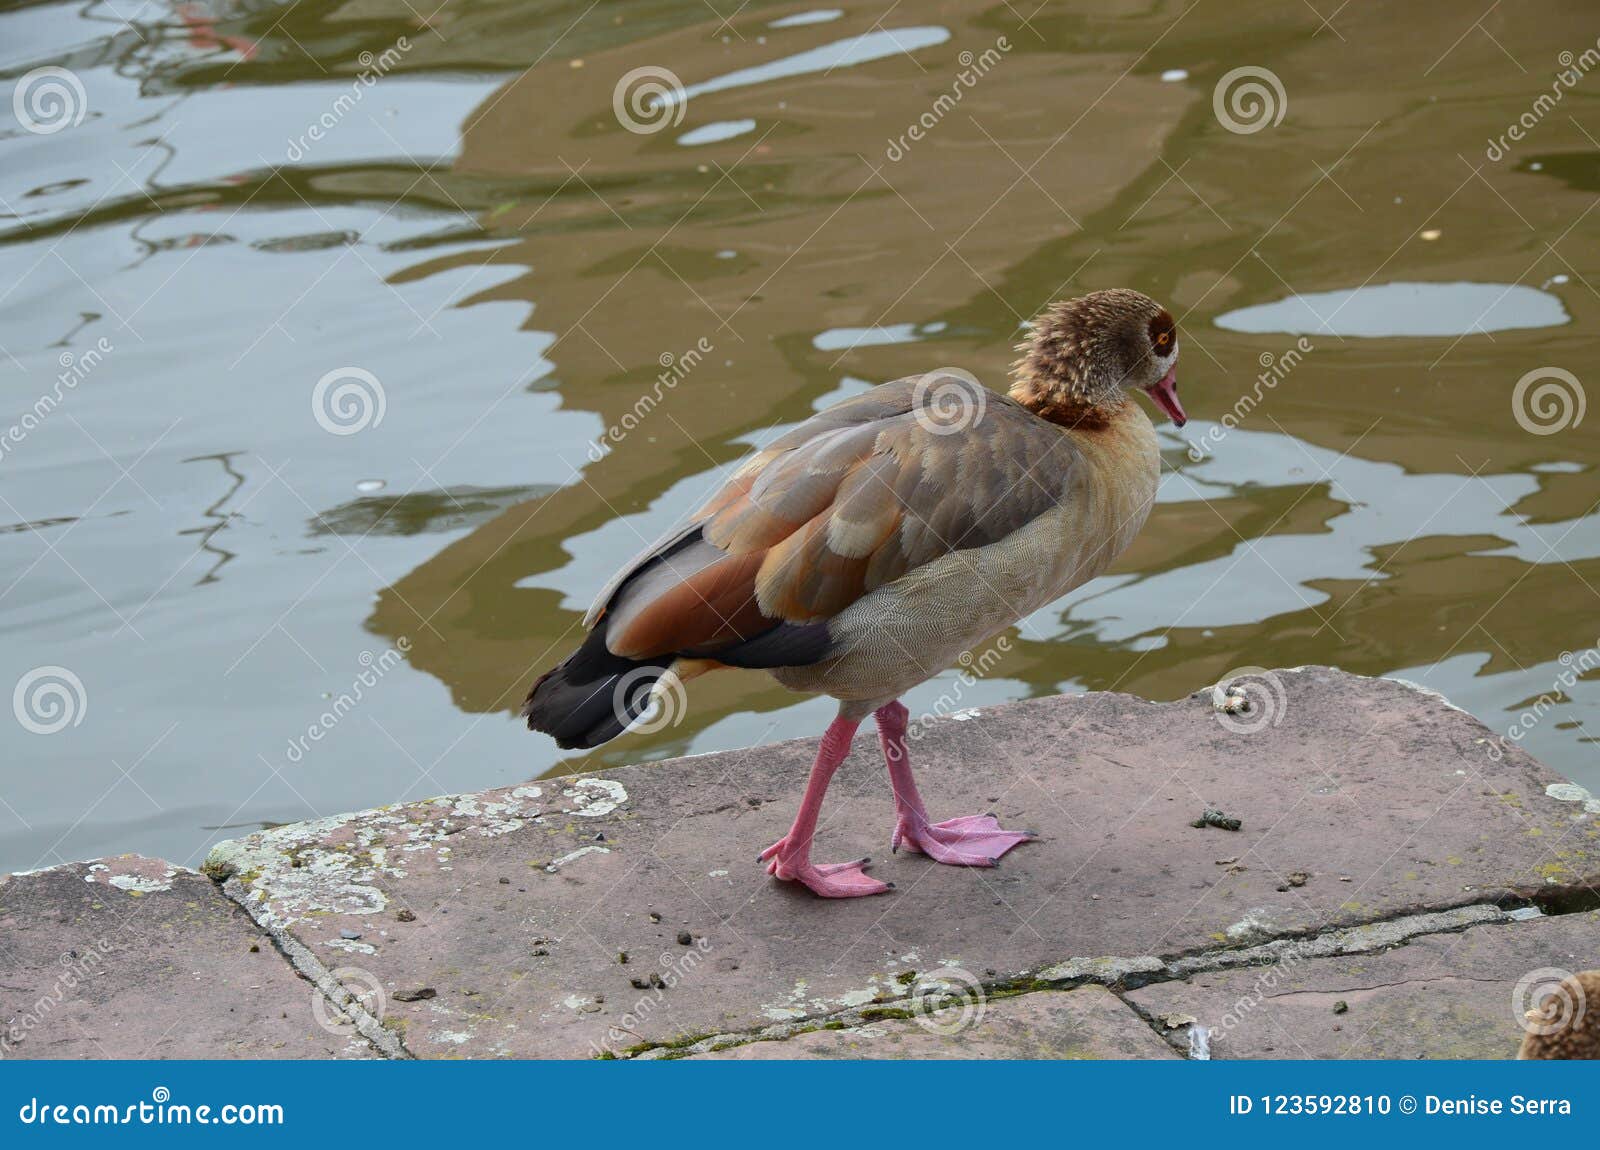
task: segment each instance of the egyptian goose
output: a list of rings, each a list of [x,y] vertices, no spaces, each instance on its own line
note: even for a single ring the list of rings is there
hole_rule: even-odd
[[[590,633],[579,649],[534,684],[523,709],[530,728],[551,734],[561,748],[594,747],[622,733],[670,686],[715,667],[763,668],[792,690],[830,694],[841,706],[825,733],[793,827],[760,856],[771,874],[836,899],[881,893],[892,887],[863,873],[867,861],[815,865],[810,848],[825,791],[865,716],[875,715],[898,814],[892,842],[954,865],[987,866],[1033,834],[1003,830],[991,814],[932,822],[914,783],[905,746],[909,712],[898,698],[1018,620],[1106,570],[1142,528],[1158,486],[1159,458],[1155,428],[1129,393],[1140,388],[1180,427],[1186,418],[1176,394],[1177,331],[1170,313],[1140,292],[1116,289],[1053,304],[1033,323],[1008,397],[989,392],[966,374],[947,370],[892,381],[821,411],[754,454],[703,507],[622,569],[599,594],[585,621]]]

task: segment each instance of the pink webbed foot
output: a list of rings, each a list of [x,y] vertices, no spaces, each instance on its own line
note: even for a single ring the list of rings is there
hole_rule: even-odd
[[[927,855],[937,862],[953,865],[988,867],[997,865],[1000,857],[1017,845],[1038,838],[1037,832],[1014,832],[1003,830],[994,814],[959,817],[933,824],[912,812],[901,813],[893,838],[893,849],[898,850],[901,846]]]
[[[854,898],[883,893],[894,888],[894,884],[881,882],[866,875],[864,870],[871,860],[866,858],[849,862],[826,864],[812,864],[806,852],[793,850],[785,837],[764,850],[759,857],[759,861],[767,861],[767,872],[783,881],[797,881],[822,898]]]

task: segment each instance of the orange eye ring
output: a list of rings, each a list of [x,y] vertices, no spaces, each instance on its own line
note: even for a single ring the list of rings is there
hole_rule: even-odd
[[[1163,310],[1151,320],[1148,329],[1148,336],[1152,348],[1160,356],[1164,357],[1176,351],[1176,326],[1171,314]]]

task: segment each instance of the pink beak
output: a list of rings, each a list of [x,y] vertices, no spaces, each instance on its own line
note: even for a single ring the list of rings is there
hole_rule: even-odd
[[[1176,392],[1177,386],[1174,367],[1157,383],[1145,389],[1147,393],[1158,407],[1180,428],[1187,422],[1187,418]]]

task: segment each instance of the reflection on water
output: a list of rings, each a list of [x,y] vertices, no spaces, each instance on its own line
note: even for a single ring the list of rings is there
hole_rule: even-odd
[[[426,532],[437,533],[455,532],[481,524],[519,502],[546,495],[555,490],[554,486],[524,486],[489,488],[462,486],[426,492],[414,492],[389,496],[369,496],[348,502],[320,514],[309,525],[310,535],[336,535],[362,537],[374,534],[389,535],[413,535]]]
[[[1559,297],[1537,289],[1514,284],[1452,283],[1389,283],[1344,290],[1295,295],[1278,302],[1247,307],[1218,316],[1214,322],[1221,329],[1249,333],[1320,333],[1349,337],[1452,336],[1554,326],[1570,322]]]
[[[799,53],[688,85],[679,96],[670,93],[663,97],[663,103],[670,104],[725,90],[798,77],[861,65],[944,43],[950,39],[950,33],[942,27],[903,27],[890,30],[875,31],[825,44]]]
[[[741,120],[723,121],[704,125],[684,133],[677,138],[677,143],[684,146],[695,146],[720,142],[754,131],[757,122],[748,118]]]
[[[612,571],[721,481],[740,456],[825,405],[911,371],[958,366],[1001,388],[1021,325],[1053,297],[1119,283],[1150,291],[1181,315],[1188,429],[1161,428],[1165,472],[1151,523],[1112,574],[1023,620],[995,673],[959,689],[963,708],[1059,690],[1111,689],[1175,699],[1240,667],[1325,663],[1427,683],[1598,791],[1600,682],[1582,653],[1600,641],[1596,450],[1581,418],[1597,312],[1600,152],[1575,117],[1549,116],[1503,159],[1483,155],[1550,85],[1542,69],[1593,32],[1576,2],[1530,21],[1496,9],[1480,22],[1446,2],[1342,8],[1332,24],[1258,0],[1217,21],[1182,9],[1042,9],[1024,24],[1006,5],[945,3],[935,17],[872,6],[749,8],[723,21],[698,2],[605,6],[455,0],[423,20],[405,3],[39,4],[0,13],[6,99],[40,68],[69,69],[83,94],[57,131],[0,124],[0,395],[1,685],[42,667],[70,668],[91,703],[84,722],[46,737],[0,722],[0,869],[132,849],[192,862],[226,830],[515,781],[547,772],[815,734],[832,707],[733,672],[696,680],[686,722],[584,755],[562,755],[513,716],[529,681],[577,641],[581,613]],[[1256,127],[1218,122],[1212,88],[1245,64],[1275,74],[1288,106]],[[664,67],[684,90],[669,116],[628,128],[613,110],[620,77]],[[398,665],[307,754],[285,752],[365,667],[406,652]],[[325,379],[371,381],[347,411],[313,402]],[[920,712],[957,687],[949,675],[907,699]]]

